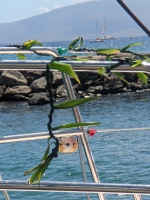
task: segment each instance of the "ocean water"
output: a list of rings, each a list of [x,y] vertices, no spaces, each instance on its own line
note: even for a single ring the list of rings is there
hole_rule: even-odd
[[[88,136],[89,142],[97,169],[100,179],[102,183],[111,183],[142,184],[150,184],[150,166],[149,162],[150,158],[150,140],[149,138],[150,130],[143,130],[141,131],[112,132],[102,133],[98,132],[92,137]],[[149,127],[150,115],[150,105],[149,107],[150,96],[150,92],[138,93],[122,94],[106,96],[79,106],[83,122],[94,121],[98,121],[102,123],[98,126],[94,127],[98,130],[103,129],[116,129]],[[40,106],[30,106],[25,102],[0,102],[0,136],[30,133],[41,132],[47,131],[48,116],[50,108],[49,104]],[[0,173],[2,176],[3,180],[26,180],[30,177],[23,176],[24,172],[39,163],[47,146],[47,140],[43,139],[43,140],[20,142],[14,143],[0,144]],[[66,181],[70,182],[77,181],[83,181],[83,177],[80,162],[79,154],[77,150],[74,154],[59,154],[58,158],[54,159],[45,173],[41,181]],[[87,198],[85,194],[36,192],[7,191],[11,200],[30,200],[53,199],[76,200],[82,200]],[[54,126],[64,123],[75,122],[71,108],[66,110],[56,110],[53,115],[53,126]],[[130,195],[122,196],[105,194],[107,200],[131,200],[134,198]],[[125,38],[121,43],[121,39],[118,39],[118,43],[114,44],[115,40],[106,42],[108,43],[113,43],[112,46],[118,47],[117,44],[121,47],[128,45],[131,39]],[[88,181],[92,183],[92,178],[90,172],[85,156],[84,157],[85,166],[86,168]],[[148,44],[144,48],[143,52],[148,52],[150,47],[148,37],[138,39]],[[58,46],[68,47],[66,42],[59,42],[57,43],[53,43],[54,46]],[[97,194],[92,194],[90,199],[95,200],[97,199]],[[0,191],[0,199],[5,199],[3,193]],[[149,200],[148,196],[142,196],[143,200]],[[143,51],[140,49],[136,49],[135,47],[134,51]],[[106,45],[105,43],[95,44],[97,45]],[[87,41],[88,45],[95,45],[91,44]]]
[[[135,46],[129,49],[130,50],[134,52],[150,52],[150,39],[148,36],[144,36],[142,37],[137,37],[133,39],[127,38],[129,37],[123,38],[117,38],[113,40],[107,40],[104,42],[90,42],[90,40],[85,40],[83,45],[80,47],[82,48],[84,47],[89,49],[93,49],[110,48],[119,48],[121,49],[126,46],[133,43],[138,42],[143,43],[143,45],[141,45]],[[69,45],[71,41],[58,41],[54,42],[42,42],[43,46],[48,47],[59,47],[68,48]],[[45,56],[41,56],[29,54],[25,56],[28,60],[32,59],[43,60],[47,60],[51,59],[51,57]],[[17,60],[18,59],[16,55],[11,54],[9,55],[0,55],[0,60],[9,60],[13,59]],[[9,46],[9,44],[1,45],[0,46],[0,47]],[[25,42],[24,40],[23,42]],[[65,57],[65,54],[64,55]]]

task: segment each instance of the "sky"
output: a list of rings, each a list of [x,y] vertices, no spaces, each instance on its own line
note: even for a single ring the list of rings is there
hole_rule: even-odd
[[[31,17],[37,15],[62,7],[84,2],[88,2],[90,0],[0,0],[0,23],[4,23],[17,21]]]
[[[91,1],[95,1],[93,0],[0,0],[0,23],[4,23],[17,21],[41,14],[51,11],[55,9],[76,4]],[[130,9],[134,12],[135,10],[136,12],[137,6],[141,8],[141,10],[149,9],[150,5],[150,0],[134,0],[132,3],[132,0],[123,0],[123,2],[127,4],[133,4],[132,9]],[[109,7],[110,2],[117,1],[115,0],[107,0],[106,3]],[[104,0],[94,0],[97,1],[106,1]],[[133,3],[134,1],[134,5]]]

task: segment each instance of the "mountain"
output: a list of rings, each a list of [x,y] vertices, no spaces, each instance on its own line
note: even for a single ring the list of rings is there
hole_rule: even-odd
[[[99,26],[99,33],[101,33],[104,25],[104,20],[106,17],[106,29],[107,35],[112,35],[115,37],[129,37],[133,35],[137,36],[146,35],[143,31],[123,9],[117,2],[116,0],[101,0],[97,1],[91,1],[84,3],[77,4],[70,6],[59,8],[49,12],[19,21],[8,23],[0,23],[0,44],[21,43],[27,40],[32,39],[36,39],[42,42],[51,41],[55,41],[72,40],[78,36],[78,35],[83,36],[84,39],[90,39],[96,37],[96,21],[98,18]],[[132,0],[126,0],[130,6],[136,8],[136,13],[139,19],[144,22],[145,25],[149,24],[149,17],[150,19],[149,11],[141,10],[141,6],[140,0]],[[146,0],[144,1],[150,1]]]

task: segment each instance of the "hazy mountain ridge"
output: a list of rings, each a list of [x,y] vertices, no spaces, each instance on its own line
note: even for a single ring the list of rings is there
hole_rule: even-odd
[[[137,36],[145,34],[140,28],[122,8],[115,0],[111,0],[110,7],[107,6],[110,0],[102,0],[100,1],[95,1],[83,3],[78,4],[61,8],[39,15],[29,18],[15,22],[10,23],[6,23],[0,24],[0,44],[15,43],[21,43],[29,39],[36,39],[42,42],[47,41],[52,41],[71,40],[75,38],[79,35],[83,36],[85,40],[86,39],[96,38],[96,21],[98,18],[99,26],[99,34],[101,34],[104,24],[104,20],[106,17],[106,25],[107,35],[112,35],[116,37],[124,37],[133,35]],[[137,9],[138,15],[142,16],[138,16],[141,20],[145,18],[144,14]],[[132,3],[139,1],[140,0],[132,0]]]

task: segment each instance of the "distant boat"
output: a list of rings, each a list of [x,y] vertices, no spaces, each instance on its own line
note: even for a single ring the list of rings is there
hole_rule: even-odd
[[[134,39],[136,37],[132,35],[130,38],[130,39]]]
[[[95,38],[97,39],[90,40],[90,42],[104,42],[104,39],[100,38]]]
[[[93,39],[89,41],[92,42],[104,42],[104,39],[99,37],[98,36],[98,30],[99,32],[98,24],[98,20],[97,18],[96,25],[96,39]]]

